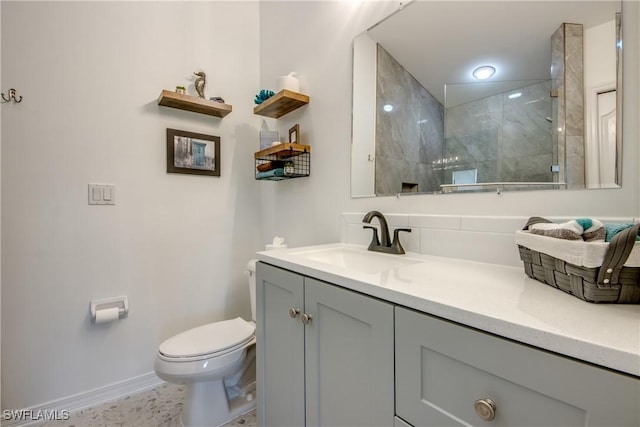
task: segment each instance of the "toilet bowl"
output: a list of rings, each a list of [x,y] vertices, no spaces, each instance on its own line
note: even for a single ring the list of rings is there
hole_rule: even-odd
[[[252,313],[252,321],[247,321],[239,317],[200,326],[175,335],[160,344],[154,364],[156,375],[167,382],[185,385],[186,394],[181,417],[182,424],[186,427],[212,427],[219,426],[242,414],[255,408],[255,261],[251,261],[248,266]]]

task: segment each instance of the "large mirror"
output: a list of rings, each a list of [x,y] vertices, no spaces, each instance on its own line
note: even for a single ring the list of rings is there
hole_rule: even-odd
[[[397,11],[354,39],[353,75],[352,198],[403,194],[522,189],[615,188],[621,185],[621,1],[416,1],[404,5]],[[494,74],[483,80],[473,77],[473,71],[487,65]]]

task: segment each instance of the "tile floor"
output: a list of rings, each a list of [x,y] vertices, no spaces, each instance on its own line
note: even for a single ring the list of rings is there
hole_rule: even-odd
[[[180,414],[182,409],[184,397],[184,390],[183,386],[167,383],[163,383],[155,388],[145,392],[129,396],[114,402],[106,403],[99,406],[72,413],[69,420],[61,421],[50,421],[38,425],[42,427],[158,427],[180,427]],[[255,410],[233,420],[223,427],[256,427],[256,421]]]

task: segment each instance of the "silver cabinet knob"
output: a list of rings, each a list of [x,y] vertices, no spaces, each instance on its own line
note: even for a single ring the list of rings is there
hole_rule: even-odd
[[[305,313],[301,315],[301,322],[305,325],[309,324],[310,323],[312,318],[311,315],[309,315]]]
[[[497,408],[495,402],[491,399],[485,398],[483,399],[479,399],[475,401],[474,406],[475,411],[478,416],[485,421],[492,421],[495,417],[495,413]]]
[[[290,308],[289,311],[289,315],[290,317],[295,319],[297,317],[300,312],[300,310],[295,308]]]

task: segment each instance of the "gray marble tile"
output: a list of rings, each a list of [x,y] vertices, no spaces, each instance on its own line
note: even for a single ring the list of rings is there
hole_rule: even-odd
[[[547,81],[517,89],[523,95],[514,99],[510,99],[505,95],[504,104],[505,102],[503,129],[503,158],[525,157],[542,154],[552,154],[553,150],[552,139],[552,122],[546,118],[552,119],[552,107],[549,93],[551,89],[551,82]]]
[[[584,83],[583,60],[583,47],[582,24],[565,24],[565,127],[564,131],[565,141],[565,157],[567,185],[572,188],[580,188],[585,186],[584,167]]]
[[[554,80],[554,87],[558,87],[558,97],[554,105],[554,139],[557,150],[557,157],[556,161],[560,166],[560,173],[554,176],[554,180],[563,180],[567,183],[569,188],[584,188],[584,89],[583,60],[583,29],[581,24],[562,24],[552,38],[552,76]]]
[[[525,157],[519,157],[511,159],[506,159],[503,163],[501,181],[510,182],[522,182],[526,181],[533,182],[553,182],[553,175],[550,168],[552,163],[551,153],[542,154]]]
[[[551,68],[551,77],[553,81],[552,88],[557,90],[562,83],[564,77],[564,25],[561,25],[551,37],[551,57],[552,61]]]
[[[572,188],[583,188],[585,185],[584,162],[584,138],[581,136],[567,136],[566,141],[566,177],[568,186]]]
[[[519,88],[447,109],[446,130],[445,158],[456,159],[455,170],[478,169],[478,182],[513,181],[548,181],[551,176],[550,171],[551,160],[557,151],[553,144],[553,104],[550,96],[551,80],[542,82],[530,83],[524,82]],[[452,175],[448,172],[444,182],[449,183]],[[521,93],[519,97],[509,98],[516,91]],[[536,157],[544,158],[546,161],[531,161]]]
[[[460,161],[479,162],[498,159],[498,148],[501,144],[502,138],[502,124],[503,104],[501,96],[493,96],[467,103],[448,109],[446,113],[446,125],[445,133],[446,137],[445,152],[444,158],[453,158],[458,157]]]
[[[403,182],[418,184],[420,192],[437,191],[441,182],[440,175],[433,170],[433,162],[442,158],[444,139],[444,107],[423,87],[394,59],[382,47],[378,46],[378,66],[376,106],[376,160],[375,171],[376,195],[398,194],[401,190]],[[388,104],[393,106],[393,111],[387,112],[382,107]]]

